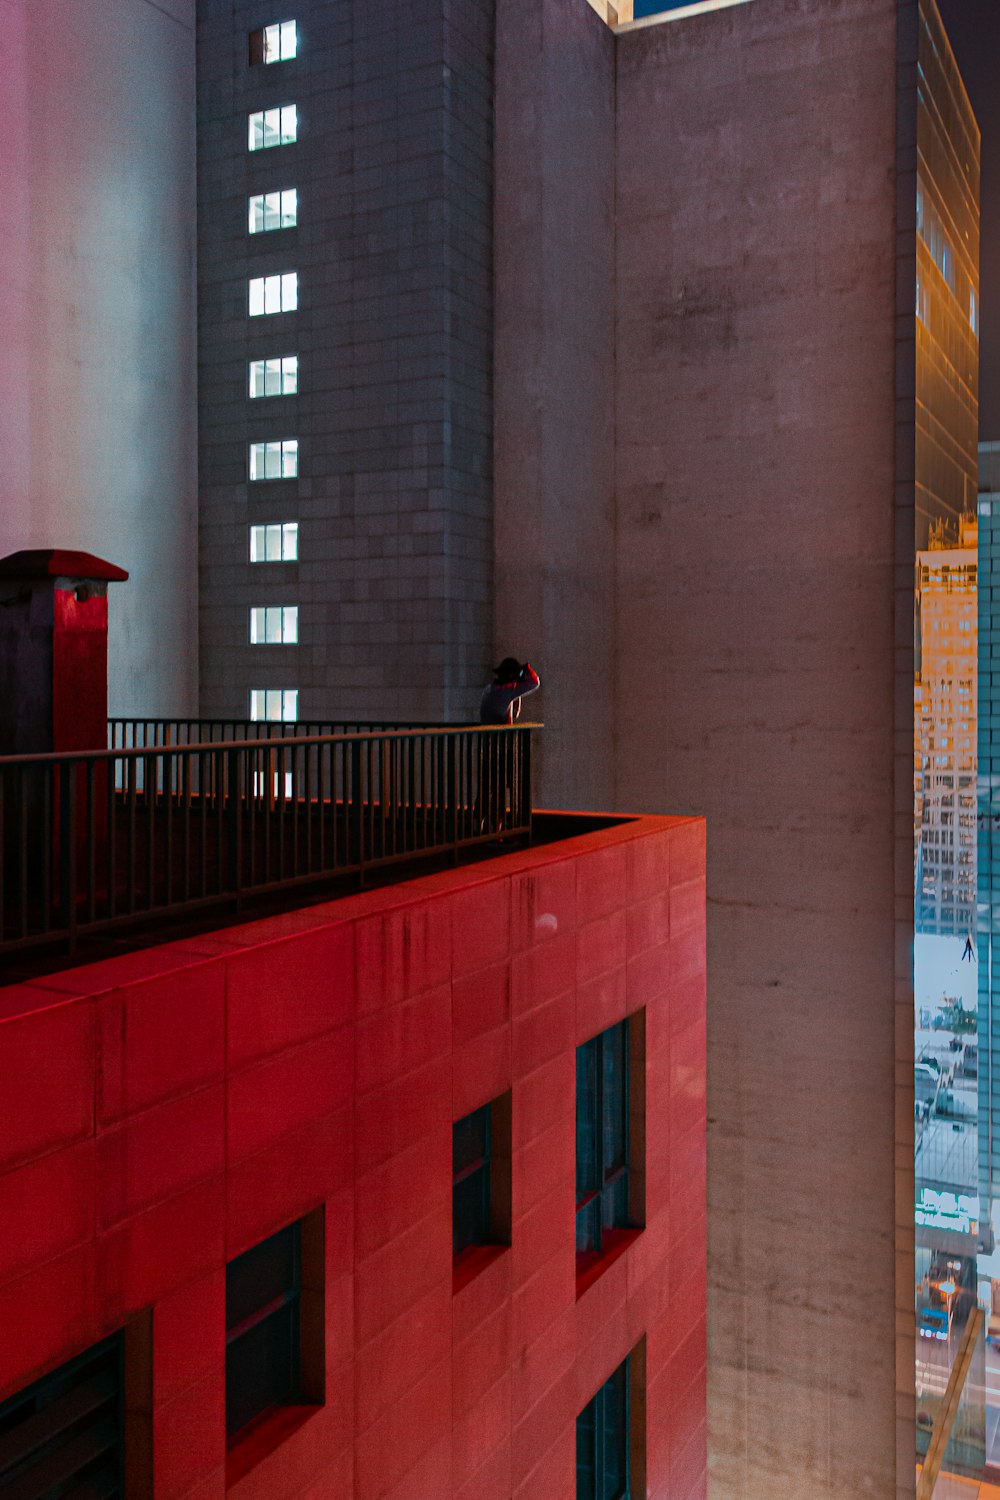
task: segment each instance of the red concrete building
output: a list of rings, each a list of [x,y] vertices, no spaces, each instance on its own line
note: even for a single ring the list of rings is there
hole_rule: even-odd
[[[12,1499],[61,1493],[185,1500],[303,1497],[334,1500],[569,1500],[587,1493],[697,1500],[705,1495],[705,845],[701,820],[645,817],[615,821],[566,817],[565,837],[485,861],[55,972],[0,989],[0,1490]]]

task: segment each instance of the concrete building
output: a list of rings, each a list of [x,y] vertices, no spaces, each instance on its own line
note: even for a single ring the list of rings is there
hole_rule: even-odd
[[[0,113],[7,143],[3,181],[11,199],[0,291],[4,347],[0,368],[0,441],[7,469],[0,511],[0,553],[56,546],[108,556],[129,571],[137,587],[114,598],[110,701],[116,713],[189,713],[197,710],[197,497],[194,0],[102,0],[94,6],[69,0],[4,0],[2,19],[7,45],[0,94]]]
[[[976,518],[969,513],[958,524],[958,536],[948,539],[942,522],[931,531],[930,547],[917,553],[917,604],[920,648],[915,738],[921,762],[920,825],[917,848],[916,923],[919,932],[967,940],[976,927],[976,808],[978,648],[978,531]]]
[[[999,643],[997,625],[1000,554],[1000,446],[993,442],[980,445],[979,539],[978,782],[978,962],[979,1126],[978,1183],[983,1218],[989,1221],[995,1241],[1000,1225],[994,1222],[995,1205],[1000,1199],[1000,1074],[996,1061],[1000,1016],[997,1006],[1000,984],[994,973],[993,938],[1000,922],[1000,746],[993,680]],[[990,1268],[994,1276],[1000,1273],[1000,1264]]]

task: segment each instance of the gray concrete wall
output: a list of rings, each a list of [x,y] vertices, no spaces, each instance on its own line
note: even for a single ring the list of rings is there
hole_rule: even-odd
[[[894,1122],[894,686],[912,739],[912,660],[904,637],[894,663],[894,421],[897,7],[894,0],[760,0],[619,35],[617,45],[617,806],[706,814],[709,828],[709,1343],[711,1492],[715,1500],[772,1500],[913,1493],[912,1422],[896,1432],[894,1147],[912,1163],[912,1122]],[[912,932],[912,852],[900,842],[900,970]],[[901,436],[912,443],[912,398]]]
[[[194,0],[0,0],[0,32],[5,40],[0,95],[5,206],[0,294],[0,447],[5,459],[0,511],[0,556],[18,548],[63,547],[93,551],[130,570],[131,580],[110,590],[110,709],[117,714],[191,712],[196,702],[197,643],[196,544]]]
[[[542,801],[562,808],[613,806],[614,509],[614,36],[582,0],[497,0],[495,443],[496,587],[495,656],[529,656],[542,672],[543,688],[525,707],[548,724],[539,748],[538,787]]]
[[[204,0],[199,6],[200,450],[203,712],[245,716],[250,687],[298,688],[300,716],[463,718],[475,713],[491,652],[492,546],[492,0],[301,1],[295,8],[301,44],[294,60],[249,68],[246,35],[262,18],[253,0]],[[247,277],[295,269],[300,275],[298,311],[247,319]],[[247,446],[251,441],[298,437],[299,479],[247,484]],[[247,112],[290,102],[299,106],[299,137],[295,144],[247,153]],[[247,194],[288,187],[299,189],[298,226],[247,236]],[[298,395],[247,400],[248,359],[298,353]],[[299,562],[250,566],[248,524],[299,521]],[[299,605],[299,645],[251,647],[247,611],[268,603]]]

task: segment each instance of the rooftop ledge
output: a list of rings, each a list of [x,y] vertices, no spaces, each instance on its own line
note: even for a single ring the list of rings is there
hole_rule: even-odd
[[[222,959],[230,960],[252,950],[370,919],[420,912],[430,902],[493,883],[525,880],[540,893],[554,867],[584,860],[589,868],[589,883],[597,872],[593,859],[621,860],[606,871],[618,899],[626,885],[633,899],[640,899],[651,880],[656,885],[669,860],[670,880],[698,881],[704,906],[704,819],[642,814],[614,816],[598,812],[536,812],[539,826],[536,840],[527,846],[503,852],[499,849],[488,858],[331,898],[328,892],[305,902],[299,895],[252,917],[226,917],[186,928],[151,928],[74,957],[36,954],[20,971],[0,970],[0,1024],[37,1012],[166,977]]]
[[[587,0],[604,22],[618,32],[643,29],[742,4],[750,3],[750,0],[698,0],[650,15],[634,19],[634,0],[598,0]]]
[[[0,983],[25,980],[107,954],[129,952],[225,929],[255,916],[306,911],[455,867],[474,880],[474,869],[626,825],[627,817],[601,813],[536,811],[532,802],[531,747],[542,726],[298,724],[187,720],[112,720],[107,750],[0,758]]]

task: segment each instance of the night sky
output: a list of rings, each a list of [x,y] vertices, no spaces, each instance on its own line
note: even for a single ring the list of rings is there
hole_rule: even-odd
[[[955,49],[983,135],[982,150],[982,240],[980,434],[984,440],[1000,440],[1000,226],[1000,89],[997,84],[1000,61],[1000,5],[997,0],[939,0],[940,10]],[[636,18],[677,8],[691,0],[635,0],[634,14]]]

